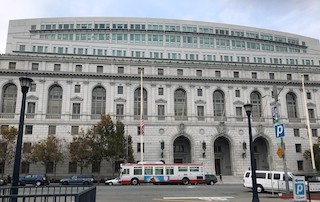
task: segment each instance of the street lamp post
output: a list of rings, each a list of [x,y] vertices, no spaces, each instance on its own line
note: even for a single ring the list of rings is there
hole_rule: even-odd
[[[12,191],[11,195],[17,195],[18,193],[18,188],[17,188],[19,181],[20,166],[21,158],[22,141],[23,137],[24,119],[25,115],[26,95],[33,80],[30,78],[25,77],[21,77],[19,78],[21,87],[22,94],[22,98],[20,116],[18,134],[16,145],[16,150],[14,162],[14,166],[12,180],[12,185],[13,189],[10,191]],[[12,202],[17,202],[17,197],[13,198]]]
[[[250,118],[252,110],[252,104],[245,104],[244,106],[248,119],[249,138],[250,149],[251,167],[252,187],[253,193],[252,202],[260,202],[257,190],[256,173],[256,165],[254,157],[253,144],[252,135],[251,122],[251,118]]]

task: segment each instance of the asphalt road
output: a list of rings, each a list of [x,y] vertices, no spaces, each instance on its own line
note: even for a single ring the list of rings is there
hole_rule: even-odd
[[[106,185],[97,186],[97,202],[123,202],[127,201],[132,202],[151,202],[155,201],[180,202],[193,202],[210,201],[217,202],[221,201],[232,202],[247,202],[252,201],[252,192],[241,185],[227,184],[217,184],[212,186],[206,185],[193,185],[189,186],[179,185],[160,185],[145,184],[138,186],[104,186]],[[259,194],[260,202],[283,202],[289,200],[279,199],[275,193],[275,195],[268,193]]]

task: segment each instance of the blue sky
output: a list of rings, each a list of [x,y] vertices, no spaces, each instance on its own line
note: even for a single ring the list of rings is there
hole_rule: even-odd
[[[9,20],[15,19],[57,17],[127,17],[160,18],[190,20],[214,22],[256,27],[293,33],[320,39],[320,0],[192,0],[161,0],[157,1],[151,0],[66,0],[12,0],[5,2],[3,0],[0,4],[0,53],[4,53],[5,49]]]

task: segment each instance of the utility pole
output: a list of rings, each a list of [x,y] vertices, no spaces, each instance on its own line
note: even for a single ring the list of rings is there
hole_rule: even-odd
[[[283,164],[285,175],[286,194],[289,194],[290,193],[289,189],[289,185],[288,174],[286,160],[285,148],[285,144],[283,140],[283,137],[281,137],[281,147],[283,154],[282,159],[283,157]],[[273,86],[273,93],[275,101],[275,109],[278,113],[278,108],[277,110],[278,104],[278,95],[279,95],[277,91],[277,86],[275,83]],[[277,115],[278,124],[279,123],[279,119]],[[281,91],[283,89],[282,87]],[[281,92],[280,90],[279,94]]]

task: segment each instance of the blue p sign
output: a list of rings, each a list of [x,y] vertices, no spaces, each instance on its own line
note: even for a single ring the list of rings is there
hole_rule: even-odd
[[[277,124],[279,125],[275,125],[275,128],[276,138],[280,138],[285,136],[284,129],[284,124]]]

